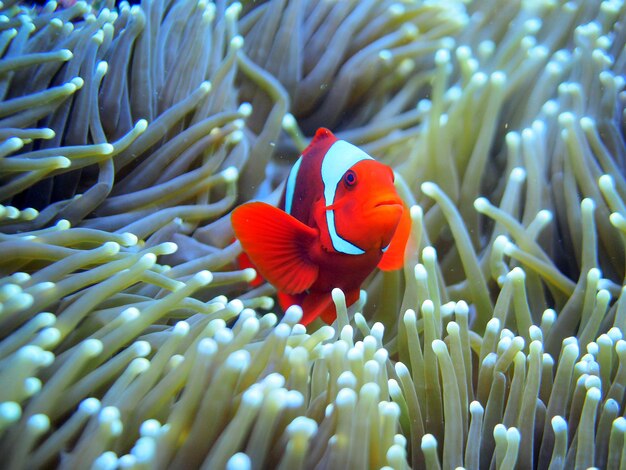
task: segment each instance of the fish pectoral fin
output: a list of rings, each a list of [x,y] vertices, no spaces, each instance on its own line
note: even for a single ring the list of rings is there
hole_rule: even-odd
[[[404,254],[406,245],[411,229],[411,221],[409,209],[405,206],[399,223],[388,247],[378,264],[378,268],[384,271],[390,271],[400,269],[404,264]]]
[[[318,274],[318,266],[311,261],[308,255],[309,249],[318,239],[318,232],[304,224],[285,212],[271,205],[260,202],[252,202],[241,205],[232,212],[231,219],[235,235],[261,275],[279,290],[289,294],[296,294],[309,288],[316,281]]]

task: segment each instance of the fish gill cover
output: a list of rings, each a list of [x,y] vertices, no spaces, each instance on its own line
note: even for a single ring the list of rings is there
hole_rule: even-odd
[[[0,447],[5,468],[429,468],[625,468],[626,296],[624,292],[626,219],[625,133],[626,10],[623,1],[476,1],[279,0],[256,2],[143,0],[139,5],[51,1],[40,7],[7,0],[0,7],[0,351]],[[297,306],[282,315],[273,308],[272,286],[248,287],[255,272],[237,267],[240,244],[232,239],[229,212],[254,196],[277,203],[281,182],[307,140],[322,125],[394,168],[398,190],[411,211],[413,225],[403,270],[370,276],[358,305],[347,311],[341,291],[333,292],[339,316],[332,326],[316,324],[303,328]]]

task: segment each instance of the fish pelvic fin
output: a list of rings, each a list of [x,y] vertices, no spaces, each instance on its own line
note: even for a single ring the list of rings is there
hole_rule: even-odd
[[[412,223],[409,209],[405,206],[400,220],[390,243],[378,264],[378,268],[384,271],[391,271],[399,269],[404,265],[404,254],[406,245],[410,232]]]

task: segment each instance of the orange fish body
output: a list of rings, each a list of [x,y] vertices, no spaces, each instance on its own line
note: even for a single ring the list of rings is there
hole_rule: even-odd
[[[241,205],[233,211],[231,218],[236,237],[260,274],[277,288],[281,305],[285,308],[294,304],[301,305],[305,314],[300,322],[306,325],[319,316],[329,324],[337,317],[331,294],[332,288],[340,288],[345,293],[348,306],[358,300],[361,283],[377,266],[385,271],[402,267],[404,250],[410,229],[410,214],[395,190],[393,172],[391,168],[375,160],[357,147],[336,138],[329,130],[321,128],[291,170],[278,208],[261,202],[252,202]]]

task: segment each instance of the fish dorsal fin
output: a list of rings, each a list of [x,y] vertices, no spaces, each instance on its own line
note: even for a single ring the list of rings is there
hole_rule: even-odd
[[[373,158],[357,147],[343,140],[337,140],[329,149],[323,159],[321,169],[321,174],[324,187],[324,197],[326,207],[334,205],[337,186],[347,171],[358,162]],[[353,255],[359,255],[365,252],[361,249],[343,238],[337,233],[335,221],[334,209],[328,209],[326,212],[326,221],[328,230],[333,247],[337,252]]]
[[[329,138],[336,140],[337,140],[335,135],[328,129],[323,127],[319,127],[321,128],[318,128],[312,140],[311,139],[311,144],[318,144],[323,140]]]
[[[321,163],[328,150],[337,139],[331,131],[325,128],[319,128],[309,144],[304,150],[289,172],[281,205],[287,213],[303,221],[308,219],[308,208],[303,206],[310,205],[313,201],[309,199],[319,190],[321,192],[322,184],[320,174]]]
[[[389,245],[386,248],[378,266],[382,271],[390,271],[400,269],[404,264],[404,254],[406,245],[411,229],[411,221],[410,212],[407,207],[404,207],[403,213]]]
[[[308,255],[309,249],[318,239],[318,232],[304,224],[280,209],[262,202],[252,202],[241,205],[232,212],[231,219],[235,235],[261,275],[279,290],[289,294],[296,294],[309,288],[316,281],[318,274],[318,267],[310,259]]]

